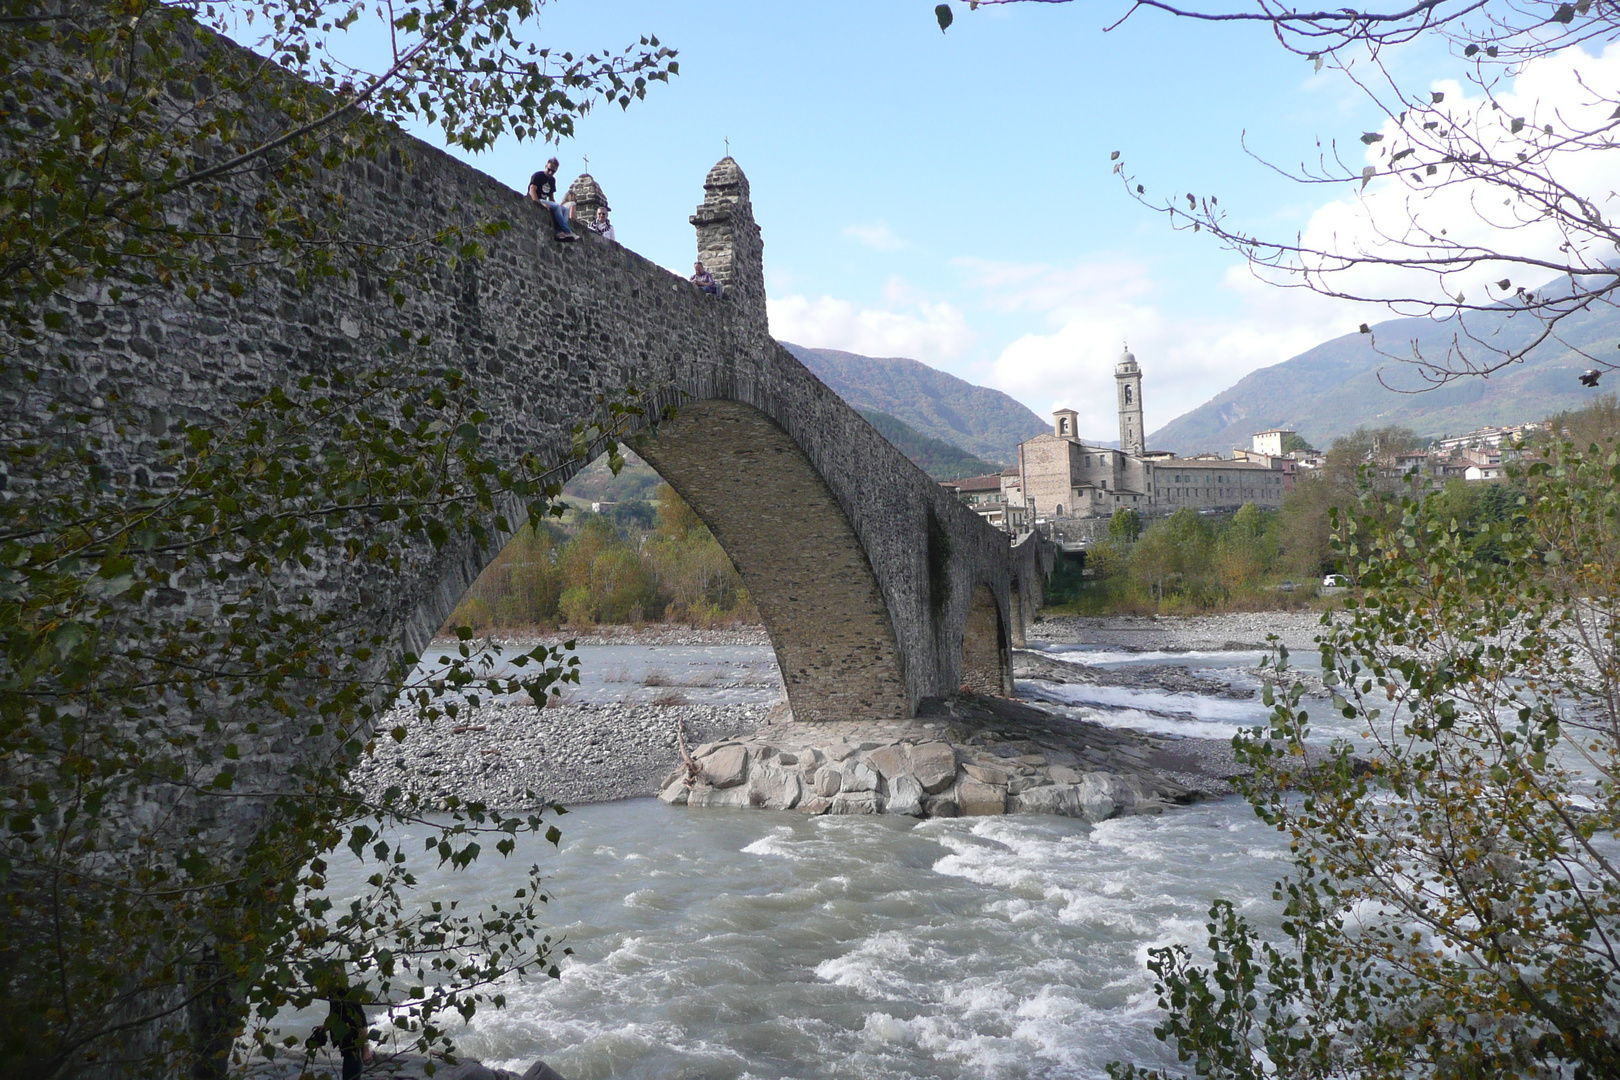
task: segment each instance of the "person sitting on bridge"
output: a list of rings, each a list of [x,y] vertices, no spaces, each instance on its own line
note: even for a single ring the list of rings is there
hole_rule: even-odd
[[[697,284],[701,291],[719,298],[723,292],[722,286],[705,268],[700,260],[695,265],[695,271],[690,280]]]
[[[605,206],[597,208],[596,221],[588,223],[587,227],[606,239],[616,241],[616,235],[608,216],[608,210]]]
[[[570,242],[578,240],[570,225],[568,206],[555,201],[556,187],[556,174],[559,164],[558,158],[550,158],[547,163],[545,169],[534,173],[531,177],[528,194],[530,199],[539,203],[551,211],[555,226],[555,236],[559,241]]]

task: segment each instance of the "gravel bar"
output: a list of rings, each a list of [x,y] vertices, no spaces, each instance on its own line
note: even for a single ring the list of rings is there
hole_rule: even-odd
[[[1037,617],[1028,628],[1027,639],[1051,643],[1107,646],[1129,651],[1224,651],[1268,649],[1267,635],[1276,634],[1291,651],[1314,651],[1316,637],[1321,631],[1322,612],[1311,611],[1276,611],[1195,616],[1076,616],[1060,615]]]
[[[517,809],[541,803],[583,804],[656,794],[658,782],[680,759],[675,730],[684,721],[689,746],[750,733],[765,723],[772,706],[756,704],[662,706],[614,703],[585,703],[538,708],[530,704],[499,702],[450,718],[422,722],[411,709],[395,709],[378,725],[381,732],[402,724],[408,733],[402,743],[381,735],[375,753],[356,770],[355,778],[362,791],[374,798],[396,784],[406,793],[436,798],[452,795],[504,809]]]

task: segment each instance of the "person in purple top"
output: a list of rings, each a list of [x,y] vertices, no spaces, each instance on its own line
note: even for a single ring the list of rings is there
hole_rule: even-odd
[[[555,201],[556,187],[556,175],[559,165],[558,159],[550,158],[544,170],[535,172],[531,177],[528,193],[529,198],[548,208],[554,219],[556,240],[567,242],[578,240],[571,227],[567,207]]]
[[[718,297],[722,295],[722,286],[705,268],[700,260],[695,265],[695,271],[690,280],[697,284],[702,292]]]

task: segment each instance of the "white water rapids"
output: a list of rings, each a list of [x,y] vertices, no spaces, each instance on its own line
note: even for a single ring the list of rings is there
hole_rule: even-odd
[[[1283,842],[1238,799],[1090,825],[1068,819],[1026,816],[918,821],[902,818],[811,818],[790,812],[687,810],[640,799],[580,808],[556,821],[565,836],[559,850],[530,837],[509,860],[488,852],[469,874],[423,873],[422,900],[510,896],[531,861],[548,874],[550,931],[572,950],[559,981],[538,977],[507,988],[508,1007],[481,1012],[455,1036],[461,1053],[519,1072],[541,1057],[567,1078],[863,1078],[1098,1077],[1111,1059],[1175,1067],[1174,1054],[1151,1034],[1158,1017],[1146,964],[1148,948],[1173,941],[1201,947],[1211,899],[1229,897],[1259,923],[1273,923],[1272,883],[1288,870]],[[1267,711],[1259,701],[1074,684],[1023,683],[1029,697],[1086,709],[1107,722],[1218,738],[1259,721]],[[1109,666],[1171,663],[1250,687],[1258,653],[1124,654],[1063,648],[1053,658]]]

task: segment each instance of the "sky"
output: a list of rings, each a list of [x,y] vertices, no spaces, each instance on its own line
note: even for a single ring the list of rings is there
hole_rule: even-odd
[[[1371,213],[1354,187],[1300,186],[1269,166],[1295,166],[1333,138],[1363,154],[1357,135],[1389,123],[1343,75],[1285,52],[1259,27],[1201,25],[1142,10],[1107,34],[1102,27],[1126,11],[1128,0],[957,9],[956,24],[943,35],[924,0],[822,0],[812,5],[733,0],[556,0],[543,6],[532,32],[541,44],[576,51],[623,47],[648,34],[679,51],[680,74],[625,110],[599,107],[557,148],[511,139],[465,160],[517,188],[554,152],[565,183],[588,166],[610,201],[619,242],[684,276],[696,247],[688,216],[701,199],[703,175],[729,149],[750,180],[754,210],[763,231],[772,333],[795,344],[914,359],[1009,394],[1040,414],[1072,406],[1086,438],[1117,439],[1112,371],[1126,341],[1142,366],[1147,430],[1154,430],[1255,371],[1386,315],[1263,284],[1208,236],[1173,231],[1165,218],[1130,198],[1109,157],[1118,150],[1132,180],[1154,192],[1213,194],[1245,230],[1286,237],[1357,228]],[[1420,43],[1385,57],[1411,85],[1453,85],[1465,69],[1441,49]]]

